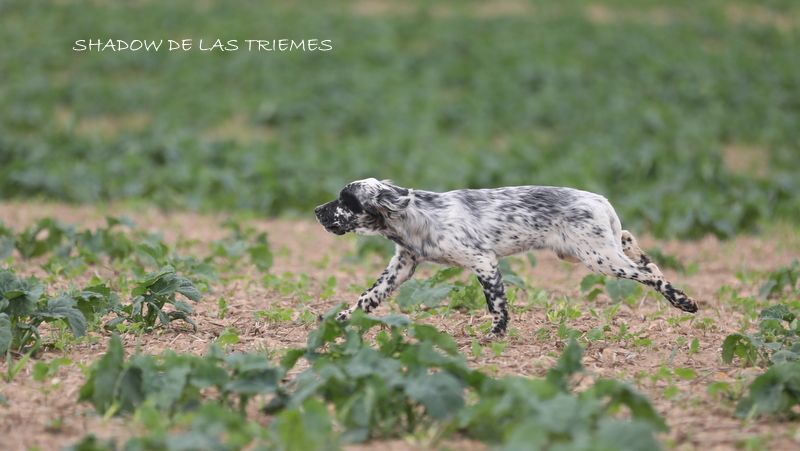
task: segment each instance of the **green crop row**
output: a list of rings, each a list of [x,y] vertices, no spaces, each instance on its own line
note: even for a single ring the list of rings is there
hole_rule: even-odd
[[[131,293],[132,299],[130,303],[123,306],[118,295],[104,284],[96,283],[81,289],[64,292],[55,296],[46,295],[42,284],[36,277],[20,278],[7,269],[0,269],[0,356],[11,352],[33,354],[37,352],[41,344],[39,326],[44,322],[62,322],[68,326],[74,337],[79,338],[86,333],[88,323],[100,320],[106,314],[112,313],[118,316],[107,322],[105,326],[112,329],[124,323],[139,329],[149,330],[156,326],[157,321],[166,326],[173,320],[180,319],[196,327],[190,316],[192,310],[191,306],[177,299],[175,295],[180,294],[193,301],[199,301],[202,295],[190,280],[176,274],[174,268],[167,266],[148,274],[136,281]],[[165,311],[166,304],[173,306],[175,310]]]
[[[202,259],[179,255],[158,236],[135,229],[132,222],[124,218],[108,217],[104,227],[80,230],[50,218],[43,218],[18,233],[0,223],[0,257],[13,267],[17,256],[24,260],[43,259],[42,268],[50,274],[47,280],[62,276],[75,277],[86,272],[90,265],[113,264],[116,276],[114,280],[104,281],[95,275],[87,285],[80,288],[74,287],[54,295],[46,294],[45,281],[33,276],[19,277],[12,269],[0,268],[0,356],[12,352],[21,355],[36,354],[42,343],[39,326],[45,322],[65,325],[76,339],[83,336],[88,328],[106,317],[105,327],[114,330],[150,330],[160,324],[165,326],[175,320],[182,320],[196,327],[191,315],[193,308],[176,297],[180,295],[192,301],[198,301],[219,272],[236,268],[243,259],[265,272],[272,265],[272,254],[265,234],[231,221],[224,225],[232,231],[229,236],[211,243],[209,255]]]
[[[131,415],[148,427],[149,432],[126,442],[123,449],[287,449],[338,449],[340,444],[426,433],[435,440],[458,436],[510,447],[537,448],[654,450],[660,448],[654,434],[667,428],[646,399],[622,382],[598,378],[587,390],[575,392],[572,377],[582,371],[580,346],[572,342],[542,380],[513,376],[494,378],[468,367],[451,337],[427,325],[415,324],[399,314],[376,319],[357,311],[346,326],[329,316],[308,337],[307,347],[288,350],[278,365],[271,362],[262,354],[225,354],[213,345],[205,356],[167,352],[158,357],[138,354],[125,359],[120,338],[112,338],[106,355],[94,364],[80,393],[81,399],[92,403],[100,414]],[[116,444],[88,437],[71,449],[118,449]],[[286,377],[302,358],[308,367],[296,376]],[[266,415],[274,417],[267,429],[256,426]],[[625,416],[617,415],[621,408],[627,412]]]

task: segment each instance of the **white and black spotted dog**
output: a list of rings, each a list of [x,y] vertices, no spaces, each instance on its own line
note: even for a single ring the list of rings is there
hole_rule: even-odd
[[[405,188],[371,178],[353,182],[344,187],[338,198],[314,209],[317,219],[330,232],[340,235],[350,232],[368,235],[381,235],[396,243],[396,253],[375,284],[360,296],[356,305],[339,313],[337,319],[346,320],[355,308],[371,312],[398,286],[411,277],[418,263],[428,261],[465,267],[474,271],[484,291],[488,308],[493,318],[490,337],[504,335],[509,320],[502,277],[498,269],[498,258],[534,249],[551,249],[562,259],[581,262],[594,272],[634,280],[656,289],[674,306],[686,312],[697,312],[697,306],[694,300],[665,280],[659,268],[644,254],[631,234],[621,228],[620,220],[608,200],[598,194],[569,188],[538,186],[526,186],[489,189],[466,189],[440,193]]]

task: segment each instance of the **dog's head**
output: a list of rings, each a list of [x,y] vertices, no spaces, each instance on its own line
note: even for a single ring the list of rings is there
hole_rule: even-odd
[[[386,220],[394,213],[401,211],[407,207],[410,201],[409,190],[393,185],[387,181],[381,181],[372,178],[352,182],[345,186],[340,193],[338,198],[315,208],[315,214],[318,220],[329,232],[339,235],[352,231],[361,234],[377,234],[386,228]]]

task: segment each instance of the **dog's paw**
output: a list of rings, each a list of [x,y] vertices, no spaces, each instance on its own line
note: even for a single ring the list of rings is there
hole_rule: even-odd
[[[505,331],[495,330],[493,330],[486,334],[481,341],[484,343],[491,342],[496,340],[501,339],[505,336]]]
[[[349,319],[351,312],[349,309],[348,310],[344,310],[338,313],[335,318],[338,321],[345,321]]]

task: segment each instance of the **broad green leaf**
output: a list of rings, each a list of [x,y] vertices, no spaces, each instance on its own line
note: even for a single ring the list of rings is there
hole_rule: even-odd
[[[604,285],[606,281],[605,275],[600,274],[589,274],[582,278],[580,285],[581,292],[587,292],[591,290],[595,285]]]
[[[794,407],[800,404],[800,362],[785,362],[773,365],[763,374],[757,377],[750,386],[748,395],[739,402],[736,409],[736,414],[741,418],[759,417],[765,415],[789,415]]]
[[[91,367],[88,380],[80,389],[80,401],[90,401],[97,411],[104,413],[115,403],[115,396],[119,378],[123,370],[124,360],[124,354],[121,340],[119,336],[115,334],[110,339],[107,352],[97,361]]]
[[[257,243],[249,246],[248,251],[250,259],[256,266],[260,270],[265,272],[269,270],[273,263],[273,255],[268,244],[267,235],[264,233],[260,233],[256,239]]]
[[[215,341],[218,345],[224,348],[225,347],[237,344],[240,341],[238,331],[233,327],[227,327],[221,332]]]
[[[4,311],[11,317],[21,317],[29,315],[36,310],[36,303],[42,295],[44,289],[37,279],[30,277],[26,279],[19,278],[11,271],[0,269],[0,311]]]
[[[598,425],[598,430],[592,445],[594,449],[603,450],[636,451],[656,451],[662,448],[655,435],[658,430],[653,428],[651,424],[639,421],[624,421],[612,418],[600,418]]]
[[[424,304],[430,307],[438,306],[450,293],[455,288],[451,285],[430,285],[427,281],[421,282],[422,281],[411,280],[400,287],[396,300],[402,310],[407,311],[419,305]]]
[[[383,356],[380,352],[368,347],[362,348],[345,364],[344,369],[351,378],[362,378],[374,375],[382,378],[387,381],[391,381],[402,373],[401,363],[397,360]]]
[[[201,430],[182,433],[177,433],[166,437],[164,441],[164,445],[163,449],[170,451],[193,451],[197,450],[212,451],[227,451],[232,449],[220,441],[218,437],[212,436]],[[151,448],[151,444],[144,448]]]
[[[648,399],[626,384],[615,380],[603,379],[599,379],[585,396],[589,395],[608,399],[609,406],[614,406],[623,405],[629,408],[634,419],[649,423],[660,431],[665,431],[668,429],[665,422],[652,406]]]
[[[411,398],[425,406],[427,413],[436,419],[444,419],[455,415],[464,405],[463,395],[464,387],[458,379],[444,372],[430,374],[423,373],[407,379],[405,383],[405,392]]]
[[[501,259],[499,263],[498,268],[503,278],[504,283],[508,285],[512,285],[517,287],[521,289],[525,289],[526,287],[524,280],[514,271],[510,264],[509,259]]]
[[[281,368],[286,372],[293,368],[298,360],[306,353],[306,349],[302,348],[292,348],[287,350],[283,357],[281,358],[280,363]]]
[[[325,451],[338,449],[338,444],[332,434],[332,424],[326,406],[318,400],[308,399],[300,406],[286,410],[277,416],[270,425],[275,437],[277,448],[284,451],[301,451],[314,450]]]
[[[740,334],[732,334],[727,336],[723,342],[722,349],[722,359],[724,363],[731,363],[734,356],[738,356],[743,359],[744,363],[748,365],[752,365],[755,364],[757,357],[757,350],[753,345],[750,337]]]
[[[307,350],[312,351],[332,341],[343,334],[344,330],[342,324],[333,317],[329,316],[322,321],[317,328],[308,334],[307,343]]]
[[[784,321],[788,323],[794,320],[795,314],[790,311],[786,305],[782,304],[776,304],[765,308],[759,313],[759,318],[763,320],[768,319],[773,319],[782,322]]]
[[[46,320],[61,319],[65,320],[68,324],[74,336],[79,337],[85,335],[87,326],[86,319],[81,311],[77,309],[75,300],[67,296],[63,295],[59,297],[48,299],[46,307],[35,312],[35,315]]]
[[[0,357],[4,356],[11,345],[12,339],[12,333],[10,320],[7,314],[3,313],[0,313]]]
[[[141,404],[149,394],[145,392],[143,378],[143,373],[141,369],[135,366],[129,366],[123,369],[118,380],[114,393],[114,400],[119,406],[120,412],[133,412],[137,406]]]
[[[410,330],[413,336],[422,342],[427,341],[437,346],[449,354],[454,355],[458,354],[458,348],[456,343],[452,336],[449,334],[441,332],[436,328],[430,325],[413,323]]]
[[[176,291],[189,299],[193,301],[201,301],[202,296],[196,286],[189,280],[185,278],[182,277],[178,278],[179,284]]]
[[[641,285],[637,282],[625,279],[610,279],[605,282],[606,290],[613,301],[619,302],[634,296],[638,296],[642,291]]]
[[[15,240],[11,237],[0,236],[0,261],[12,255],[14,248]]]
[[[583,370],[581,362],[583,350],[579,344],[573,338],[562,353],[555,366],[548,370],[546,378],[548,382],[563,390],[567,389],[570,376]]]
[[[450,267],[446,267],[437,271],[428,281],[432,285],[436,285],[442,283],[451,279],[463,273],[464,268],[457,266],[452,266]]]
[[[800,361],[800,353],[785,349],[781,349],[774,353],[770,358],[771,362],[774,364],[789,362]]]
[[[146,396],[154,400],[155,404],[160,408],[166,411],[173,408],[176,403],[182,399],[188,380],[194,369],[187,364],[183,365],[174,364],[165,368],[165,371],[160,371],[157,380],[157,390],[154,392],[146,393]]]
[[[378,318],[382,323],[387,325],[387,326],[399,328],[407,328],[412,322],[408,316],[400,314],[390,314]]]

